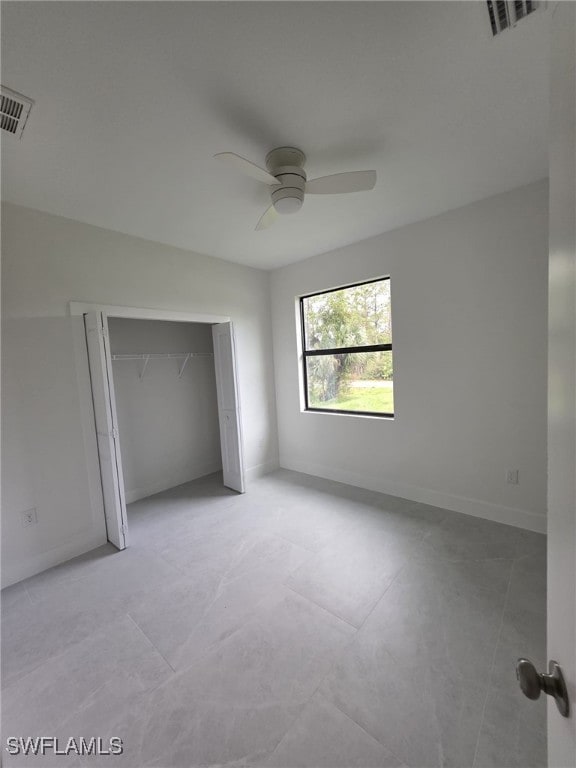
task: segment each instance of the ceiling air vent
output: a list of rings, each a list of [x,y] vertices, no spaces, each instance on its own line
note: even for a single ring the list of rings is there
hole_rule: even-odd
[[[532,0],[487,0],[488,9],[493,35],[496,35],[508,28],[515,26],[519,21],[533,12],[537,9],[538,3]]]
[[[21,138],[25,126],[31,109],[34,102],[30,99],[2,85],[0,88],[0,126],[2,130],[19,138]]]

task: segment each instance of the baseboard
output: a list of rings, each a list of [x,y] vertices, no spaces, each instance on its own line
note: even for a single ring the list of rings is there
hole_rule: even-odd
[[[296,460],[281,456],[279,467],[379,492],[438,507],[540,533],[546,533],[547,527],[546,517],[530,511],[501,505],[410,485],[400,484],[381,477],[376,477]]]
[[[280,466],[278,459],[276,458],[250,468],[246,470],[246,480],[249,482],[277,470]]]
[[[87,533],[78,534],[65,543],[47,551],[24,559],[16,565],[5,567],[3,562],[2,583],[2,588],[9,586],[92,550],[107,543],[106,533],[102,525],[95,534],[94,529]]]
[[[216,472],[222,469],[221,461],[218,460],[197,466],[194,470],[190,470],[185,473],[181,473],[149,485],[130,490],[125,491],[125,499],[127,504],[140,500],[199,478]]]

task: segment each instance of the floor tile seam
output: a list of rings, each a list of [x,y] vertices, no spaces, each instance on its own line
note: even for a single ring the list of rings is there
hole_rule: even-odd
[[[511,589],[513,568],[514,560],[512,560],[509,575],[507,588],[502,610],[498,632],[493,651],[491,664],[486,686],[486,692],[484,698],[476,742],[472,764],[472,768],[475,768],[478,755],[480,740],[484,726],[487,705],[492,685],[492,681],[496,664],[496,659],[500,644],[504,622],[504,618],[508,603]]]
[[[546,555],[535,555],[526,554],[522,555],[516,555],[513,559],[515,566],[527,561],[532,562],[536,560],[542,560],[541,565],[546,567],[547,563],[547,559]]]
[[[204,608],[201,618],[205,616],[212,607],[216,600],[221,597],[225,589],[239,581],[247,575],[246,573],[233,576],[233,569],[245,562],[250,552],[248,549],[237,562],[227,563],[215,576],[218,580],[217,584],[210,592],[214,592],[209,604]],[[287,574],[278,574],[278,581],[282,586],[287,587],[286,582],[302,565],[301,563],[293,568]],[[287,543],[296,548],[302,550],[302,554],[313,554],[308,550],[282,537],[272,536],[271,537]],[[190,575],[185,569],[181,572],[189,579]],[[272,565],[271,569],[274,573],[275,569]],[[261,602],[266,598],[262,598],[257,604]],[[254,569],[251,573],[255,573]]]
[[[82,582],[92,577],[89,575],[88,575],[59,579],[56,584],[46,586],[46,590],[51,586],[56,589],[60,589],[63,587],[75,586],[78,582]],[[37,606],[47,599],[44,597],[35,597],[33,592],[34,588],[25,587],[33,606]]]
[[[221,639],[212,641],[203,651],[188,664],[179,668],[174,670],[175,675],[180,675],[191,670],[196,666],[201,665],[206,657],[213,651],[215,647],[222,647],[228,644],[237,634],[243,630],[249,625],[259,621],[261,617],[258,615],[254,615],[238,626]],[[264,598],[256,604],[256,608],[266,602],[267,598]],[[202,619],[195,626],[200,626],[205,615],[203,614]],[[288,586],[282,585],[284,589],[288,590]]]
[[[155,515],[157,514],[157,510],[149,510],[144,513],[140,513],[130,510],[131,504],[127,505],[128,524],[130,525],[130,515],[135,515],[140,517],[140,521],[146,516],[150,517],[150,519],[154,519]],[[218,507],[218,511],[223,511],[227,510],[235,504],[237,498],[233,497],[228,501],[219,503],[213,503],[208,506]],[[171,517],[177,518],[186,516],[190,514],[190,510],[184,510],[180,509],[173,511]],[[195,521],[199,519],[199,516],[209,516],[211,511],[202,509],[201,511],[197,510],[198,516],[194,517]],[[158,504],[159,506],[166,499],[159,499]],[[146,519],[144,523],[148,522]]]
[[[520,553],[520,551],[522,546],[522,542],[519,538],[515,546],[515,552],[514,559],[519,559],[523,556]],[[545,536],[547,535],[545,534],[539,534]],[[526,529],[518,529],[521,530],[528,530]],[[534,533],[536,532],[531,532]]]
[[[431,561],[433,562],[452,563],[482,563],[504,561],[514,562],[514,558],[503,558],[495,557],[479,558],[475,557],[471,558],[456,558],[458,559],[440,556],[433,556],[427,555],[420,557],[417,555],[412,558],[412,562],[421,565]]]
[[[274,531],[269,531],[268,533],[271,537],[276,538],[284,542],[286,542],[308,554],[317,555],[319,550],[313,550],[307,547],[300,543],[291,540],[285,536],[281,534]]]
[[[286,536],[275,531],[272,535],[284,541],[285,541],[294,546],[296,546],[313,555],[318,555],[323,547],[319,550],[314,550],[299,543],[295,542]]]
[[[24,589],[26,594],[30,605],[33,607],[35,607],[37,603],[33,599],[29,591],[27,586],[25,584]]]
[[[533,556],[526,555],[514,559],[514,564],[516,568],[529,564],[532,568],[535,566],[537,570],[541,570],[546,584],[547,582],[547,560],[545,557],[544,559],[536,558]],[[534,572],[533,569],[531,576]]]
[[[319,689],[333,669],[338,660],[334,659],[330,664],[324,675],[323,675],[310,695],[302,704],[297,714],[282,735],[274,748],[270,753],[268,757],[272,757],[288,733],[293,727],[301,716],[303,712],[317,693],[322,696]],[[338,653],[338,657],[342,656],[347,651],[354,639],[357,631],[354,626],[355,631],[346,641]],[[313,601],[306,598],[310,602],[323,610],[327,610]],[[347,717],[354,722],[355,722],[352,718],[337,707],[335,707]],[[336,615],[329,611],[328,611],[332,616]],[[296,590],[292,590],[297,594],[300,595]],[[348,623],[350,622],[346,622],[349,626],[353,626]],[[324,697],[323,697],[326,701],[328,700]],[[335,617],[339,619],[341,617]],[[334,703],[333,706],[337,706]],[[357,722],[356,725],[360,725]]]
[[[235,579],[229,580],[224,586],[223,583],[229,572],[228,570],[221,574],[217,574],[218,582],[214,587],[210,589],[208,601],[203,607],[199,615],[195,624],[195,628],[202,625],[214,607],[216,603],[225,593],[226,588],[230,585],[234,584]],[[254,603],[254,609],[257,609],[268,600],[268,597],[263,597]],[[234,635],[246,624],[234,630],[224,638],[224,642]],[[247,624],[254,620],[254,616],[246,622]],[[282,581],[280,586],[287,587]]]
[[[344,642],[336,655],[341,656],[347,650],[355,638],[358,630],[354,625],[342,618],[323,606],[320,605],[313,600],[303,595],[295,589],[285,585],[286,589],[300,597],[316,607],[354,630]],[[302,705],[302,709],[308,704],[332,669],[336,663],[336,658],[331,664],[311,694]],[[300,712],[293,722],[300,716]]]
[[[68,653],[87,640],[107,633],[108,627],[99,629],[94,633],[89,633],[68,645],[62,650],[44,659],[36,664],[30,669],[2,688],[3,693],[7,691],[14,685],[19,683],[42,667],[49,663],[53,663],[61,657]],[[113,622],[127,616],[126,612],[114,617]]]
[[[148,636],[145,632],[136,621],[129,611],[125,615],[132,623],[137,629],[140,634],[144,637],[147,642],[158,654],[167,665],[172,672],[176,674],[176,671],[162,653]]]
[[[319,609],[329,614],[334,618],[342,622],[354,630],[355,634],[359,628],[348,620],[337,614],[330,609],[320,604],[316,601],[301,592],[295,587],[286,583],[284,586],[292,592],[305,600]]]
[[[105,688],[106,683],[101,684],[96,686],[88,695],[84,701],[71,712],[69,711],[60,718],[51,728],[51,733],[57,733],[59,729],[63,728],[70,719],[71,718],[85,711],[91,704],[94,698],[99,692]]]
[[[290,720],[289,724],[283,732],[279,737],[278,740],[273,748],[267,756],[267,760],[271,759],[274,754],[277,750],[289,732],[294,726],[302,715],[303,712],[310,702],[314,694],[311,695],[301,706],[297,714]]]
[[[408,768],[405,762],[386,744],[372,734],[363,726],[359,723],[348,713],[342,710],[338,705],[338,704],[328,699],[318,688],[316,691],[321,698],[339,711],[345,717],[353,723],[359,728],[371,739],[382,747],[399,762],[402,768]]]
[[[466,557],[454,559],[451,559],[450,562],[486,562],[501,561],[513,563],[516,559],[513,557],[503,557],[499,556],[487,557],[481,557],[474,556],[470,557]],[[443,558],[437,558],[440,559],[445,559]]]
[[[343,646],[338,655],[340,657],[347,651],[356,638],[359,631],[385,594],[392,585],[405,566],[402,566],[391,581],[359,627],[357,627],[336,614],[320,605],[291,587],[288,588],[314,605],[329,613],[344,622],[355,630],[350,636],[347,641]],[[307,701],[305,706],[309,703],[312,698],[319,690],[324,681],[332,671],[337,662],[336,658],[331,664],[329,668],[323,676]],[[366,730],[348,714],[337,707],[343,714],[354,722],[363,730]],[[390,749],[373,735],[368,734],[386,749]],[[396,754],[389,750],[394,757],[403,765],[403,761],[399,759]]]
[[[65,725],[70,718],[87,710],[91,705],[94,699],[99,693],[101,691],[105,689],[108,681],[106,681],[97,686],[87,697],[84,701],[71,712],[68,712],[58,723],[54,728],[55,731]]]
[[[2,610],[0,621],[3,626],[10,624],[20,625],[20,618],[14,619],[10,614],[18,613],[19,615],[23,610],[27,616],[32,610],[38,607],[38,603],[32,600],[26,588],[24,586],[24,594],[14,602],[6,606],[1,605],[3,601],[0,596],[0,606]],[[5,641],[4,638],[4,632],[2,632],[2,645]]]
[[[62,583],[56,585],[58,589],[63,586],[68,587],[78,587],[78,585],[85,585],[93,581],[97,582],[101,574],[95,573],[77,577],[69,579],[64,579]],[[144,551],[156,557],[161,559],[168,565],[170,569],[174,571],[173,576],[178,576],[179,572],[174,564],[168,561],[157,552],[153,552],[143,547]],[[46,597],[42,598],[35,598],[26,587],[26,590],[29,595],[33,607],[36,607],[46,601]],[[146,589],[144,586],[142,589]]]
[[[61,728],[73,717],[85,711],[89,708],[100,691],[104,690],[109,681],[107,680],[94,688],[87,696],[85,700],[78,705],[72,712],[69,711],[56,721],[52,727],[54,733]],[[141,693],[154,691],[163,681],[162,681],[151,687],[145,690],[147,691],[142,690]],[[19,682],[24,678],[20,678],[15,682]],[[63,655],[66,651],[64,653],[59,655]]]
[[[509,558],[491,558],[487,559],[477,559],[453,560],[435,559],[434,562],[440,562],[444,564],[450,564],[454,565],[466,563],[497,563],[495,562],[509,563],[510,567],[510,572],[506,580],[507,581],[506,590],[508,589],[510,577],[511,579],[512,568],[514,561]],[[488,587],[486,586],[480,586],[479,589],[481,594],[485,596],[491,595],[494,593],[498,595],[502,593],[502,589],[497,585]],[[430,561],[425,561],[413,559],[410,564],[421,568],[424,565]],[[444,584],[442,585],[445,587],[448,585]]]
[[[527,561],[533,562],[534,558],[528,555],[526,556],[517,557],[513,559],[513,572],[517,570],[521,565]],[[544,579],[547,581],[547,571],[546,567],[548,562],[543,562],[539,564],[542,566],[543,574]],[[533,575],[536,571],[532,570],[531,575]]]
[[[16,583],[21,583],[34,604],[41,601],[35,600],[30,592],[31,586],[25,583],[31,581],[40,577],[44,577],[43,582],[47,575],[52,571],[56,571],[68,569],[75,560],[78,560],[97,550],[107,546],[109,542],[94,548],[83,555],[78,555],[58,564],[45,569],[42,571],[26,578]],[[57,586],[62,586],[62,584],[71,583],[90,577],[90,574],[78,576],[66,576],[58,580]],[[99,558],[93,562],[94,567],[98,566],[98,561],[103,558]],[[108,554],[114,554],[113,552]]]
[[[532,595],[531,594],[528,604],[522,605],[517,599],[516,603],[510,603],[509,599],[507,600],[503,616],[503,623],[512,616],[520,614],[528,616],[532,619],[541,618],[542,612],[537,606]],[[515,573],[515,569],[518,564],[518,559],[514,559],[511,570],[511,583],[510,587],[512,587],[512,578]],[[546,619],[546,594],[541,595],[544,609],[544,619]],[[515,606],[515,611],[508,610]]]
[[[179,576],[183,575],[189,577],[188,567],[174,563],[168,559],[169,555],[165,554],[161,551],[155,550],[151,550],[160,558],[172,568],[176,571],[175,575]],[[266,532],[265,535],[278,538],[288,542],[293,546],[298,547],[306,552],[313,552],[298,544],[276,534],[272,534],[271,532]],[[256,529],[246,536],[261,535],[263,532]],[[225,567],[227,573],[232,566],[227,564]],[[243,558],[246,558],[246,553],[244,553]],[[207,560],[210,558],[204,558]]]
[[[195,667],[201,667],[201,666],[208,655],[213,651],[217,644],[217,640],[201,651],[195,658],[191,659],[189,663],[185,663],[182,667],[175,669],[169,664],[174,673],[172,677],[177,677],[194,670]],[[235,636],[242,627],[235,630],[222,641],[221,641],[220,645],[227,643],[229,639]],[[157,687],[168,681],[163,681],[154,687]]]
[[[443,767],[445,764],[444,746],[442,742],[442,731],[439,718],[438,717],[438,701],[437,696],[431,695],[431,709],[435,728],[436,746],[438,757],[438,766]]]
[[[169,565],[175,569],[177,573],[176,575],[183,576],[187,575],[185,568],[179,565],[172,562],[160,552],[157,552],[157,556]]]
[[[319,691],[319,694],[327,701],[371,738],[390,753],[399,763],[402,768],[416,768],[416,766],[409,767],[402,758],[401,758],[385,743],[378,737],[361,724],[348,712],[344,710],[335,702],[328,699]]]
[[[183,574],[172,565],[170,563],[172,572],[166,574],[159,580],[154,579],[154,583],[146,584],[142,582],[123,593],[121,592],[113,596],[109,595],[107,599],[107,603],[97,608],[95,604],[96,600],[92,597],[85,608],[80,606],[74,610],[80,614],[94,615],[95,610],[104,610],[116,612],[118,617],[126,614],[128,610],[126,606],[133,601],[158,590],[164,589],[178,581],[181,581]]]
[[[359,631],[363,628],[367,621],[376,609],[380,603],[384,598],[386,594],[396,581],[399,577],[402,572],[408,567],[408,563],[405,564],[399,567],[399,568],[371,609],[360,625],[357,629]]]
[[[427,531],[423,530],[415,534],[410,533],[406,534],[402,531],[393,531],[387,530],[385,526],[378,526],[376,530],[359,522],[357,525],[351,526],[349,532],[354,533],[361,531],[365,532],[369,537],[373,534],[385,534],[390,540],[394,540],[397,543],[401,543],[405,545],[415,546],[419,546],[424,543]],[[398,534],[405,538],[399,542],[398,539]]]

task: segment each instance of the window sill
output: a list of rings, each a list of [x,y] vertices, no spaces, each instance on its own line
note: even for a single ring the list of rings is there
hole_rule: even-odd
[[[332,410],[312,409],[301,408],[300,413],[325,416],[340,416],[374,420],[383,421],[394,421],[395,417],[395,414],[380,414],[343,411]]]

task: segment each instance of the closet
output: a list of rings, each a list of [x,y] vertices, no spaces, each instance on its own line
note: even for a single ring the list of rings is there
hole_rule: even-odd
[[[125,500],[129,503],[222,469],[222,465],[212,329],[211,324],[109,317],[108,322],[109,350],[111,359],[121,453]]]

